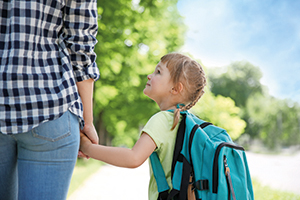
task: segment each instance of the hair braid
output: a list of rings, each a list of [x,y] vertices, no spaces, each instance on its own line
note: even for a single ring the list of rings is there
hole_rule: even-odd
[[[174,110],[174,115],[173,124],[171,130],[175,128],[179,121],[180,117],[180,111],[185,111],[191,109],[198,101],[204,93],[204,88],[206,85],[206,80],[204,70],[200,64],[189,57],[178,53],[171,53],[166,55],[161,58],[161,62],[165,63],[170,72],[171,78],[174,84],[181,82],[184,86],[185,90],[182,92],[185,98],[185,102],[189,102],[188,104],[178,108]],[[179,103],[184,103],[183,101]]]

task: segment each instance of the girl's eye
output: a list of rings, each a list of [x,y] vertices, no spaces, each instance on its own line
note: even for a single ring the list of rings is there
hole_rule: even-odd
[[[160,70],[157,70],[157,74],[160,74]]]

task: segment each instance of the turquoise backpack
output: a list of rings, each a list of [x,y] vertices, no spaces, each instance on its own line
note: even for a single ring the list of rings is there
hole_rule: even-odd
[[[188,185],[192,184],[196,200],[254,200],[252,184],[245,153],[244,148],[233,143],[230,137],[225,130],[202,120],[188,112],[181,112],[182,117],[177,134],[173,156],[172,169],[172,187],[169,186],[166,180],[164,171],[159,160],[158,154],[154,151],[150,157],[151,165],[158,189],[159,195],[158,200],[187,200]],[[192,181],[190,184],[190,177],[192,177]]]

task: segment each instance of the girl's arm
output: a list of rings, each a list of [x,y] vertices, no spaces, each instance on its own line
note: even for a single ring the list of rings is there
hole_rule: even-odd
[[[155,142],[152,139],[147,133],[143,132],[141,136],[132,149],[130,149],[119,147],[112,147],[94,144],[91,143],[86,137],[82,135],[81,138],[80,150],[86,155],[90,156],[90,157],[107,163],[115,166],[122,167],[131,168],[135,168],[139,166],[145,162],[145,161],[152,153],[155,150],[156,146]]]

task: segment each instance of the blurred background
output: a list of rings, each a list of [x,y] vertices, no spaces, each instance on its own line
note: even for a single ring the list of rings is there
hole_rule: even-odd
[[[300,1],[220,0],[205,1],[201,0],[98,0],[99,29],[97,37],[98,43],[95,48],[97,55],[97,62],[101,75],[100,79],[95,83],[94,98],[94,122],[100,138],[100,144],[117,146],[132,147],[136,140],[142,127],[153,114],[159,111],[158,105],[142,93],[147,81],[147,75],[151,73],[162,56],[170,52],[180,52],[191,56],[202,64],[208,77],[208,86],[205,94],[192,110],[199,117],[227,130],[229,134],[238,144],[242,145],[249,151],[257,153],[283,153],[294,154],[298,152],[300,141],[300,41]]]
[[[101,79],[95,83],[94,106],[95,122],[100,138],[101,144],[107,144],[132,146],[136,140],[140,129],[150,117],[159,110],[155,103],[143,94],[143,90],[147,81],[147,75],[152,72],[162,56],[170,52],[178,51],[187,54],[202,63],[209,80],[209,84],[206,92],[193,111],[202,118],[226,129],[235,140],[252,142],[256,140],[261,142],[263,146],[274,150],[297,145],[300,143],[300,73],[300,28],[299,24],[300,14],[299,10],[300,6],[300,1],[240,1],[218,0],[209,1],[193,0],[143,0],[118,0],[114,1],[102,0],[98,2],[99,25],[98,42],[95,50],[97,54],[97,63],[101,73]]]

